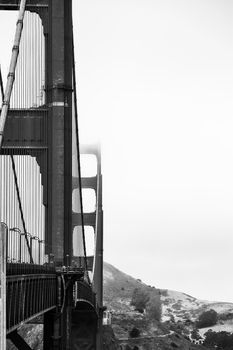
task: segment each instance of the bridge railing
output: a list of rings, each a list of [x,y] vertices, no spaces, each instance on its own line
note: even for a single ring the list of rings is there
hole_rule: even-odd
[[[26,247],[23,246],[23,237],[26,235],[17,229],[8,229],[6,224],[0,223],[1,232],[0,253],[2,274],[1,272],[0,317],[0,322],[1,332],[5,330],[8,334],[18,327],[21,323],[25,323],[31,319],[36,317],[55,307],[57,303],[57,277],[55,271],[54,264],[49,262],[43,263],[42,250],[44,253],[44,246],[42,249],[42,242],[28,234],[31,247],[34,254],[34,264],[30,263],[30,258]],[[41,252],[38,249],[40,246]]]
[[[55,307],[57,299],[57,287],[56,289],[57,279],[55,274],[34,274],[36,275],[12,276],[8,276],[6,284],[7,293],[6,306],[6,324],[7,332],[10,333],[19,326],[22,322],[26,322]]]
[[[25,244],[25,238],[27,237],[29,244],[31,253],[32,252],[34,264],[42,265],[44,262],[44,255],[45,241],[38,239],[40,238],[29,233],[22,232],[19,228],[9,228],[7,236],[7,261],[13,263],[26,263],[30,261],[30,257],[27,248]]]
[[[53,257],[45,254],[46,245],[45,241],[41,240],[37,237],[27,233],[26,234],[19,229],[15,228],[8,229],[7,225],[1,222],[1,225],[5,227],[4,233],[5,237],[6,253],[6,274],[9,275],[37,274],[46,273],[46,274],[55,272],[54,261]],[[30,262],[30,258],[27,246],[26,245],[25,238],[26,236],[30,244],[30,248],[33,258],[33,263]]]

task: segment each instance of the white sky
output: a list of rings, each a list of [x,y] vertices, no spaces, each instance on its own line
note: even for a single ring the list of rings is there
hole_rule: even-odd
[[[76,46],[76,61],[78,85],[80,137],[82,144],[100,139],[102,144],[104,195],[105,235],[105,260],[127,273],[157,287],[179,290],[203,299],[233,301],[233,284],[232,277],[233,255],[233,139],[233,2],[228,0],[74,0],[74,18]],[[0,27],[5,28],[11,24],[9,18],[0,16]],[[0,62],[7,59],[1,49]],[[9,40],[5,29],[6,36],[0,35],[0,40]]]

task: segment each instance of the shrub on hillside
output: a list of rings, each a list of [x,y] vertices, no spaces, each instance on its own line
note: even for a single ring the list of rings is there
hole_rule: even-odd
[[[146,310],[147,317],[152,321],[155,320],[160,321],[162,312],[161,302],[160,299],[160,295],[154,292],[154,289],[149,290],[151,289],[146,290],[141,288],[135,288],[133,292],[131,303],[131,305],[135,307],[135,311],[136,310],[142,313]]]
[[[231,312],[227,312],[229,313],[225,313],[218,315],[218,319],[224,321],[228,320],[232,320],[233,318],[233,313]]]
[[[203,343],[203,345],[208,347],[209,346],[214,347],[218,350],[222,349],[227,350],[233,350],[233,334],[225,331],[218,332],[214,332],[210,330],[209,331],[205,333],[205,339]]]
[[[216,324],[218,319],[218,315],[216,311],[212,309],[206,311],[201,314],[200,315],[198,319],[196,324],[198,328],[203,328],[212,326]]]
[[[191,334],[191,338],[194,340],[200,340],[201,338],[200,334],[199,333],[198,328],[197,330],[196,328],[192,330]]]
[[[147,315],[149,319],[154,320],[160,321],[161,319],[162,310],[161,303],[159,295],[151,295],[149,300],[146,305],[146,309]]]
[[[132,350],[132,348],[127,344],[125,348],[125,350]]]
[[[138,328],[134,327],[133,327],[131,331],[129,332],[129,336],[132,338],[136,338],[140,336],[140,330]]]
[[[136,310],[140,312],[143,313],[146,307],[146,305],[150,298],[149,293],[144,290],[139,288],[135,288],[133,292],[132,298],[131,301],[131,305],[135,307],[135,311]]]
[[[185,334],[186,330],[186,328],[183,322],[179,321],[174,323],[171,323],[170,321],[166,321],[168,322],[168,327],[169,325],[170,330],[178,334],[183,335]]]
[[[171,323],[175,323],[175,318],[173,314],[171,314],[170,317],[170,321]]]

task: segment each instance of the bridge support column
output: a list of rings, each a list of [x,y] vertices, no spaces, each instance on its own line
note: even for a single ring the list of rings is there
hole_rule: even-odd
[[[54,255],[56,265],[61,266],[66,265],[67,255],[70,259],[72,252],[72,167],[72,63],[72,0],[51,0],[49,10],[49,20],[50,26],[48,43],[47,82],[47,95],[49,110],[49,137],[48,184],[48,242]]]
[[[67,340],[64,336],[65,332],[65,328],[69,328],[70,327],[65,327],[67,317],[67,313],[69,312],[68,308],[64,307],[64,313],[62,314],[58,314],[53,311],[47,312],[44,316],[44,350],[65,350],[70,349],[69,346],[69,339]]]
[[[93,350],[97,350],[96,346],[97,322],[96,315],[94,310],[78,310],[74,309],[72,315],[72,322],[71,345],[71,349],[77,349],[84,350],[88,349]]]
[[[6,348],[6,245],[7,227],[2,223],[0,223],[0,349],[5,350]]]
[[[73,91],[72,70],[73,63],[72,56],[72,0],[49,0],[49,24],[47,54],[47,102],[49,109],[49,125],[48,129],[49,135],[48,179],[48,236],[46,240],[51,248],[51,253],[54,253],[55,263],[58,270],[63,266],[69,266],[72,253],[72,95]],[[71,316],[70,305],[72,301],[72,293],[66,290],[66,303],[64,306],[62,315],[56,320],[56,316],[48,313],[44,319],[44,325],[45,329],[44,338],[44,349],[49,350],[70,350],[70,324]]]
[[[98,326],[96,341],[96,349],[98,350],[102,350],[103,348],[103,308],[99,311]]]

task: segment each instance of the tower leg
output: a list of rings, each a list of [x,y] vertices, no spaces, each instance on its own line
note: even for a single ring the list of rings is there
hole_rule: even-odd
[[[58,318],[54,311],[48,311],[44,316],[44,350],[62,350],[61,336],[62,332],[61,326],[61,322],[60,318]]]
[[[72,322],[71,345],[71,349],[90,350],[96,350],[96,341],[97,323],[96,316],[94,312],[85,310],[81,311],[73,310],[72,317]]]

